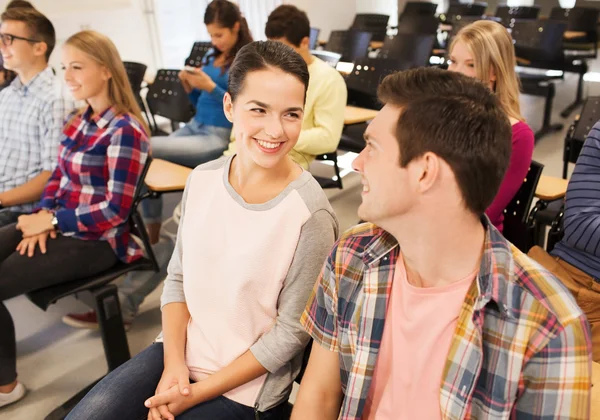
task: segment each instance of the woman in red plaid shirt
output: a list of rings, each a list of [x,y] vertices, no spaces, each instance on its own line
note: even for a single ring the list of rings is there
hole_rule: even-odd
[[[130,234],[127,222],[137,184],[149,152],[148,131],[128,81],[125,69],[115,46],[107,37],[92,31],[82,31],[68,39],[63,49],[63,63],[66,83],[76,100],[86,101],[87,107],[72,114],[64,127],[58,164],[46,186],[37,213],[20,217],[17,223],[0,229],[0,337],[0,407],[19,400],[25,393],[25,387],[17,381],[16,364],[16,345],[13,321],[3,301],[36,289],[95,275],[110,268],[119,261],[132,262],[143,254]]]

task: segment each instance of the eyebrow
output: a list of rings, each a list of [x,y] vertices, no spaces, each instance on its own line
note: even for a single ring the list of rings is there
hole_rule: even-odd
[[[267,109],[268,109],[272,108],[267,104],[256,100],[251,100],[246,103],[246,105],[251,104],[255,104],[260,107]],[[303,108],[301,107],[291,107],[284,110],[287,112],[303,112]]]

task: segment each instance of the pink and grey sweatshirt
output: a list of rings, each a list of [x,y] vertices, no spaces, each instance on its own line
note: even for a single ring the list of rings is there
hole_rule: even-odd
[[[182,215],[175,250],[170,262],[161,301],[161,307],[177,301],[186,303],[191,316],[187,329],[186,359],[192,380],[199,381],[220,370],[249,350],[269,373],[225,394],[227,398],[264,412],[288,399],[293,381],[300,369],[303,352],[310,338],[298,322],[324,262],[338,234],[338,222],[324,192],[309,172],[305,171],[275,198],[263,204],[247,204],[231,185],[228,176],[233,157],[216,160],[197,167],[189,177],[182,201]]]

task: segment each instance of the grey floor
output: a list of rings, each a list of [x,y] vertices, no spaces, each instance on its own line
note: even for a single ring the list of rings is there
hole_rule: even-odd
[[[101,341],[98,332],[71,329],[61,322],[61,317],[68,312],[87,310],[86,306],[72,298],[63,299],[44,313],[23,297],[17,297],[6,302],[14,319],[17,333],[19,379],[28,387],[29,393],[22,401],[0,410],[0,419],[25,420],[43,419],[48,413],[82,388],[102,375],[106,369]],[[562,145],[567,128],[577,112],[573,113],[568,119],[560,119],[559,112],[572,101],[577,80],[576,75],[567,75],[564,82],[558,83],[553,115],[553,122],[562,122],[566,125],[563,130],[541,139],[535,147],[534,159],[545,165],[544,174],[560,177],[562,165]],[[141,312],[128,334],[129,343],[132,354],[136,354],[150,344],[160,331],[159,288],[142,304]],[[342,230],[350,227],[357,222],[356,210],[360,202],[360,179],[355,173],[349,173],[344,179],[345,189],[326,192],[340,220]],[[522,105],[524,114],[534,131],[540,126],[543,107],[543,98],[522,96]],[[600,83],[586,83],[585,94],[600,95]],[[332,169],[321,164],[315,164],[314,172],[326,173]],[[179,198],[175,195],[168,198],[168,208],[172,208]],[[592,68],[599,67],[597,63],[593,63]],[[345,160],[349,162],[348,155]]]

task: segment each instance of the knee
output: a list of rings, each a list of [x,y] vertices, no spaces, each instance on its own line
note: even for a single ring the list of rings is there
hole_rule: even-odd
[[[119,402],[123,398],[123,394],[112,391],[109,389],[103,389],[102,392],[90,392],[84,398],[71,412],[66,418],[66,420],[110,420],[119,418],[123,413],[119,406]]]

